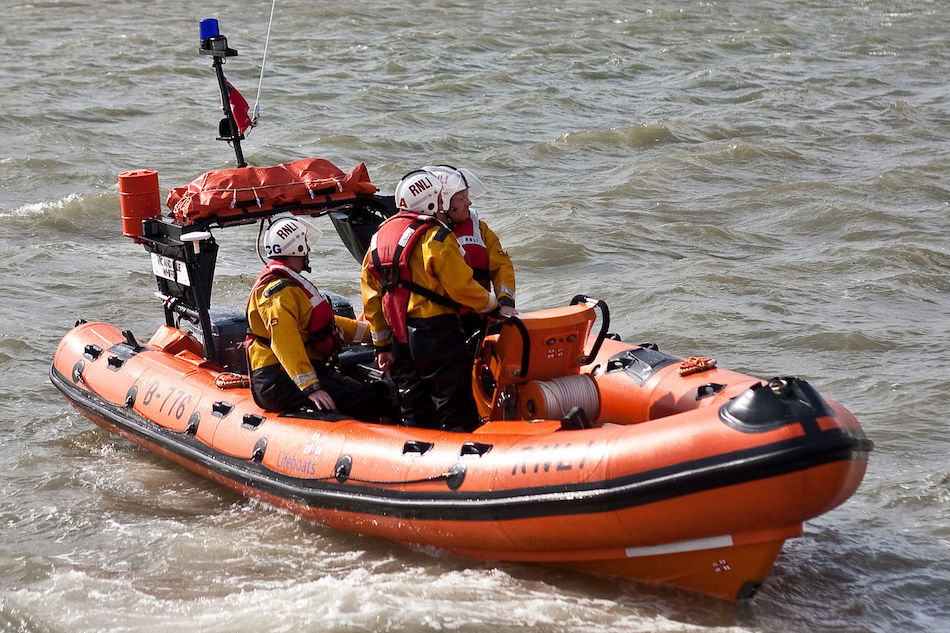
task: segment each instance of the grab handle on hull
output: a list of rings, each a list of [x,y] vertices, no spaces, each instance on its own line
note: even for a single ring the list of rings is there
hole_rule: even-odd
[[[530,336],[523,322],[517,316],[513,316],[503,323],[506,325],[511,325],[517,328],[521,336],[522,344],[522,351],[521,365],[516,375],[518,377],[522,377],[528,376],[530,352],[531,348],[530,343]]]
[[[602,300],[594,299],[585,295],[577,295],[571,300],[571,305],[575,305],[581,303],[585,303],[601,310],[602,316],[602,326],[593,346],[589,354],[580,361],[582,365],[588,364],[594,360],[599,352],[604,340],[608,337],[609,323],[609,310],[606,303]]]

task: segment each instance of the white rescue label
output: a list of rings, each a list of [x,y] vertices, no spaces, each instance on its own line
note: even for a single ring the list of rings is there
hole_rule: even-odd
[[[187,286],[191,286],[187,270],[183,261],[153,253],[151,253],[153,273],[158,276],[177,283]]]

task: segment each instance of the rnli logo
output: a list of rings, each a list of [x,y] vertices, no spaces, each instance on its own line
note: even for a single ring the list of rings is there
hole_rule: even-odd
[[[295,233],[299,231],[299,225],[291,221],[286,221],[276,229],[275,234],[278,239],[283,242],[291,238]],[[275,256],[282,255],[282,244],[265,245],[265,251],[268,256]],[[298,250],[302,250],[302,247],[298,247]]]
[[[422,177],[417,180],[408,186],[409,193],[415,198],[419,197],[434,186],[428,177]],[[408,205],[404,196],[399,201],[398,206],[402,208],[408,208]]]
[[[325,438],[320,432],[312,434],[302,452],[307,455],[319,456],[321,454],[322,444]]]
[[[298,226],[292,222],[286,222],[283,226],[278,229],[276,233],[278,237],[282,239],[286,239],[298,230]]]
[[[416,196],[420,195],[429,189],[430,189],[434,186],[428,178],[424,177],[409,185],[409,190],[412,195]]]
[[[592,441],[585,447],[572,447],[570,441],[564,444],[544,445],[540,447],[526,446],[521,449],[521,458],[514,463],[511,473],[512,476],[520,474],[526,475],[532,473],[549,472],[552,468],[556,471],[583,470],[587,460],[589,452],[593,445]]]
[[[721,573],[731,571],[731,567],[726,559],[721,559],[713,563],[713,568],[715,573]]]

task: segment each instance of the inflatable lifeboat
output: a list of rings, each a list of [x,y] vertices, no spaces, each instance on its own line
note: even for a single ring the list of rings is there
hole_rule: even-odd
[[[119,176],[125,232],[149,252],[167,322],[146,339],[107,323],[80,322],[60,341],[50,370],[52,382],[78,410],[100,426],[241,493],[334,528],[372,535],[402,543],[435,547],[476,559],[547,564],[587,572],[668,584],[728,599],[750,598],[766,578],[785,540],[802,534],[803,522],[837,507],[852,495],[863,478],[871,445],[852,414],[797,377],[759,379],[718,367],[713,359],[676,357],[649,345],[628,345],[609,333],[609,310],[604,303],[581,295],[559,307],[520,314],[485,336],[473,366],[473,388],[485,423],[472,433],[455,433],[360,421],[325,412],[265,412],[256,406],[247,387],[243,311],[211,308],[210,292],[217,246],[210,230],[266,219],[278,213],[329,215],[353,254],[362,259],[361,244],[392,208],[391,199],[373,194],[363,168],[349,174],[327,167],[320,187],[298,173],[278,187],[281,197],[268,201],[260,168],[238,174],[215,172],[168,196],[173,215],[160,216],[156,172],[129,172]],[[354,376],[378,379],[371,350],[355,347],[341,353],[340,365]],[[339,314],[353,310],[343,299],[331,297]],[[287,195],[286,187],[303,188],[300,196]],[[214,206],[227,196],[239,203]]]

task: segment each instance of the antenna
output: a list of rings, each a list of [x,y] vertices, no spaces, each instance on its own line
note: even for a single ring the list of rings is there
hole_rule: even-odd
[[[225,141],[232,145],[235,152],[238,167],[247,167],[245,162],[240,142],[245,136],[240,130],[231,107],[231,101],[229,95],[231,88],[224,75],[223,70],[224,58],[238,55],[237,50],[229,48],[226,37],[220,34],[218,22],[216,18],[208,18],[200,21],[200,34],[201,44],[198,52],[203,55],[209,55],[213,57],[213,66],[215,70],[221,95],[224,117],[220,122],[217,140]]]

